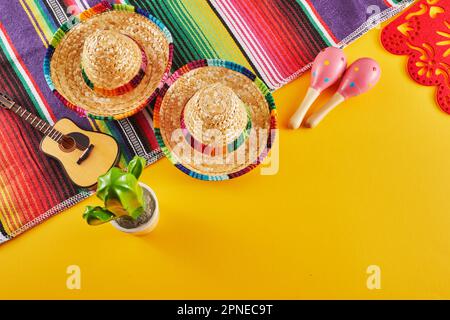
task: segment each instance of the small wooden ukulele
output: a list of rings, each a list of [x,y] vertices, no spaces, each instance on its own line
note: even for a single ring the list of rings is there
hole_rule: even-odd
[[[94,186],[97,182],[98,177],[104,174],[116,164],[119,158],[120,153],[117,141],[112,137],[107,134],[83,130],[70,120],[65,118],[61,119],[52,126],[16,103],[6,95],[0,92],[0,107],[10,110],[26,121],[33,127],[42,133],[44,137],[40,145],[41,150],[47,155],[58,160],[73,183],[80,187],[87,188]]]

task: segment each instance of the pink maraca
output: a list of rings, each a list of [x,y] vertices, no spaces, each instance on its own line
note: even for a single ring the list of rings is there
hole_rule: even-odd
[[[368,58],[363,58],[354,62],[348,69],[342,80],[341,84],[337,92],[327,104],[310,117],[307,121],[307,126],[314,129],[323,119],[326,115],[343,102],[348,99],[357,96],[366,92],[373,88],[379,81],[381,76],[381,69],[379,65],[375,60]]]
[[[293,130],[299,128],[308,110],[321,93],[323,91],[333,85],[341,78],[347,67],[347,60],[342,50],[334,47],[329,47],[320,52],[314,61],[312,69],[311,84],[305,97],[302,103],[290,120],[289,125]]]

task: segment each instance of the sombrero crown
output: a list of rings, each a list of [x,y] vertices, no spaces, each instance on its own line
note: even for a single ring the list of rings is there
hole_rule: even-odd
[[[220,145],[224,147],[237,145],[237,140],[240,136],[243,140],[247,129],[251,126],[251,119],[248,110],[244,103],[230,87],[218,82],[204,87],[195,93],[193,97],[189,99],[185,107],[182,117],[181,127],[197,141],[203,145],[216,146]],[[227,147],[224,152],[228,151]]]
[[[117,31],[103,30],[99,30],[88,36],[85,41],[82,53],[81,64],[83,78],[88,86],[100,93],[106,96],[115,96],[122,95],[132,90],[139,85],[148,70],[147,55],[137,42],[130,37]]]

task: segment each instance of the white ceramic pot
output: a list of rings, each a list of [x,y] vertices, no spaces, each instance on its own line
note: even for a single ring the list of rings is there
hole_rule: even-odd
[[[149,233],[154,230],[158,223],[159,219],[159,205],[158,200],[154,191],[147,185],[143,183],[139,182],[139,185],[143,188],[144,194],[144,199],[150,198],[154,202],[154,206],[153,213],[150,219],[146,223],[141,225],[137,228],[129,229],[123,227],[116,221],[111,221],[111,224],[118,230],[127,233],[137,235],[144,235]]]

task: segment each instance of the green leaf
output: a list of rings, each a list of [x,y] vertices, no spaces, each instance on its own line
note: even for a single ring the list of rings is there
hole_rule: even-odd
[[[87,207],[83,216],[89,224],[96,225],[104,223],[125,215],[130,216],[136,220],[144,211],[144,202],[143,191],[139,184],[138,180],[146,164],[145,158],[140,157],[136,157],[128,164],[128,172],[124,172],[120,169],[115,167],[98,179],[97,193],[97,197],[104,202],[106,208],[96,207]]]
[[[136,179],[139,179],[146,164],[146,160],[144,158],[137,156],[135,156],[129,163],[127,168],[128,172],[129,173],[136,177]]]
[[[108,222],[115,219],[116,217],[113,213],[103,208],[99,207],[97,207],[87,206],[83,215],[83,217],[87,222],[90,225],[100,225]]]
[[[130,217],[137,218],[143,211],[144,200],[143,197],[143,191],[134,175],[126,174],[115,180],[111,185],[107,196],[105,200],[106,208],[121,217],[123,214],[122,210],[125,210]],[[119,206],[117,202],[121,204]]]
[[[118,168],[114,167],[104,175],[100,177],[99,177],[98,181],[97,192],[97,197],[103,201],[107,201],[106,200],[109,196],[110,191],[116,180],[117,180],[122,176],[127,175],[123,171]]]

